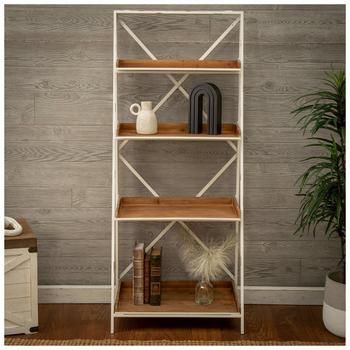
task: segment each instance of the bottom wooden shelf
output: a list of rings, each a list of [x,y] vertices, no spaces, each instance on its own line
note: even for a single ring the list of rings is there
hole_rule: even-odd
[[[137,305],[133,305],[132,292],[132,281],[123,281],[120,285],[119,298],[116,303],[115,312],[115,317],[232,317],[240,317],[240,315],[235,298],[232,283],[229,281],[224,281],[214,282],[214,302],[209,305],[197,305],[194,300],[196,282],[192,281],[162,281],[161,302],[161,306],[154,306],[149,304]]]

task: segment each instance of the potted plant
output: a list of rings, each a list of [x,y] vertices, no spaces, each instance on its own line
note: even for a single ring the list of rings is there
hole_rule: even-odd
[[[332,271],[326,276],[325,291],[323,306],[323,322],[329,331],[339,336],[345,337],[345,72],[342,70],[338,72],[328,73],[324,80],[325,88],[317,92],[305,95],[298,99],[301,103],[300,107],[291,112],[298,117],[298,125],[303,132],[310,132],[310,144],[306,147],[314,147],[321,151],[321,155],[306,158],[314,163],[304,172],[297,182],[300,188],[298,195],[302,196],[301,205],[297,219],[298,228],[296,232],[312,231],[315,237],[316,229],[321,225],[326,236],[330,237],[337,235],[340,240],[342,257],[337,271]]]

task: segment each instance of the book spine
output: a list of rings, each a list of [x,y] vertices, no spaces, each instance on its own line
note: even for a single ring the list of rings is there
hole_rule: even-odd
[[[161,295],[161,255],[154,255],[156,256],[151,255],[151,270],[150,297],[150,304],[153,305],[160,305]]]
[[[133,272],[134,270],[133,279],[133,295],[134,303],[135,305],[139,305],[144,303],[144,262],[143,251],[142,254],[138,251],[134,251],[133,264],[134,265]]]
[[[145,254],[144,269],[144,303],[146,304],[150,303],[150,256],[148,253],[146,256]]]

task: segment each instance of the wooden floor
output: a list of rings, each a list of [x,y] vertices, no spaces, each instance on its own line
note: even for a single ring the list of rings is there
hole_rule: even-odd
[[[239,320],[219,319],[150,319],[124,318],[116,321],[116,332],[113,336],[109,332],[109,325],[110,309],[108,304],[40,304],[39,309],[39,319],[40,329],[39,333],[33,335],[21,336],[45,339],[62,339],[77,338],[100,339],[112,337],[123,340],[206,340],[210,341],[243,339],[254,340],[297,341],[332,342],[344,343],[344,339],[334,336],[326,330],[322,323],[322,306],[261,305],[246,305],[246,334],[241,336],[239,330]]]

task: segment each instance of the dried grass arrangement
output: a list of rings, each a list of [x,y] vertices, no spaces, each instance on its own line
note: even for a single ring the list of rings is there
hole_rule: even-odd
[[[232,254],[232,250],[235,246],[236,242],[233,235],[229,235],[221,244],[211,241],[207,251],[196,242],[188,237],[182,240],[181,246],[179,250],[179,255],[185,267],[185,269],[190,275],[192,277],[198,280],[211,281],[219,279],[222,275],[223,271],[223,267],[227,267],[231,261]]]

